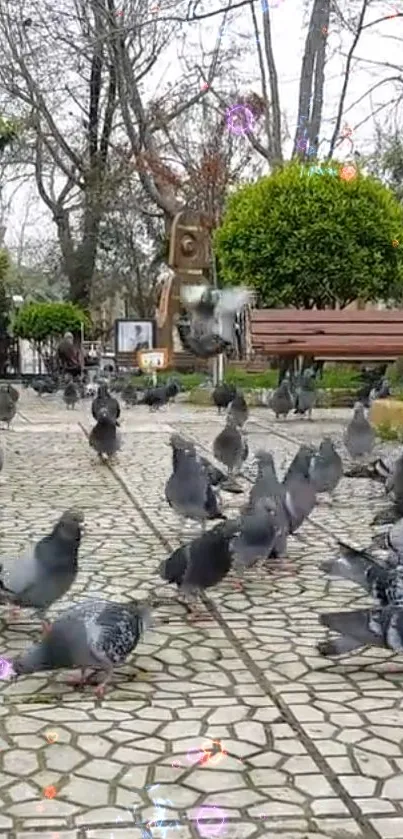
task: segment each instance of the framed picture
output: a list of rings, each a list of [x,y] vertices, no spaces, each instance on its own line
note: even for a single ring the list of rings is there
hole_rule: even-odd
[[[115,322],[115,353],[132,353],[134,354],[140,350],[150,350],[154,348],[155,342],[155,328],[153,320],[137,319],[139,320],[125,319],[117,319]]]

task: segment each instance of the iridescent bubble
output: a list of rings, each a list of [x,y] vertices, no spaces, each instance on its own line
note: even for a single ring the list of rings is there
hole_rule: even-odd
[[[227,109],[226,115],[228,128],[230,132],[236,135],[240,135],[245,134],[253,130],[254,123],[255,119],[253,113],[249,107],[242,104],[239,104]]]
[[[197,811],[196,820],[199,833],[204,837],[212,839],[221,835],[226,821],[225,812],[220,808],[213,805],[211,806],[203,806]],[[214,824],[208,821],[214,818]]]

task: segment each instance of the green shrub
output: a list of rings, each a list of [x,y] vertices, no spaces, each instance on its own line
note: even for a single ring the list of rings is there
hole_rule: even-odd
[[[403,428],[393,427],[390,422],[384,422],[376,426],[376,432],[378,437],[383,441],[396,441],[403,442]]]
[[[54,337],[62,336],[66,331],[70,331],[74,334],[80,334],[81,324],[88,326],[89,320],[86,314],[77,306],[69,302],[32,302],[22,306],[16,314],[13,323],[13,332],[18,337],[40,343]]]

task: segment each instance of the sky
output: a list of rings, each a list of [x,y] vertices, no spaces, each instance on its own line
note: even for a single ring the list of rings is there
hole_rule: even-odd
[[[403,12],[403,0],[396,3],[386,1],[373,4],[365,20],[369,22],[386,14],[393,16],[381,24],[368,29],[361,37],[354,55],[366,60],[361,63],[354,61],[346,102],[345,114],[342,124],[347,123],[352,130],[353,147],[364,156],[371,152],[374,141],[374,123],[369,114],[396,96],[396,85],[386,84],[375,90],[372,96],[365,96],[366,92],[380,80],[400,73],[392,68],[377,66],[383,62],[395,63],[398,68],[402,65],[403,17],[393,17],[398,12]],[[306,34],[307,8],[311,8],[312,3],[299,0],[257,0],[255,7],[260,18],[262,13],[260,4],[269,6],[275,55],[279,78],[282,109],[286,116],[292,138],[284,146],[285,157],[290,156],[296,123],[300,68]],[[41,239],[46,235],[54,237],[53,226],[48,213],[41,201],[37,199],[35,189],[25,186],[13,194],[8,214],[5,242],[13,250],[20,238],[22,224],[26,221],[26,236]],[[345,57],[353,36],[347,32],[341,37],[336,26],[329,24],[324,117],[322,126],[319,156],[325,155],[334,123],[345,63]],[[241,51],[239,62],[239,95],[254,88],[259,93],[260,87],[256,56],[248,54],[245,49],[248,33],[252,32],[249,9],[243,9],[237,13],[235,22],[228,24],[224,33],[224,41],[232,35]],[[149,81],[149,93],[161,90],[161,86],[177,79],[180,68],[178,57],[180,47],[174,43],[166,50]],[[222,21],[217,17],[201,24],[193,24],[191,39],[196,42],[200,40],[210,47]],[[341,0],[339,7],[345,16],[360,8],[359,0]],[[345,140],[338,150],[338,156],[343,159],[350,159],[352,144]],[[380,111],[378,118],[381,125],[386,126],[387,111]],[[215,8],[225,5],[225,0],[208,0]],[[188,60],[196,51],[189,41],[188,48]],[[6,198],[11,198],[11,191],[6,187],[3,192]],[[248,143],[247,137],[239,136],[238,143]]]

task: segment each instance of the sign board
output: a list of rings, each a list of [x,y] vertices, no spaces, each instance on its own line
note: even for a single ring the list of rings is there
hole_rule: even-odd
[[[138,363],[140,368],[145,371],[154,370],[162,370],[166,368],[168,364],[168,351],[165,347],[161,349],[139,351],[137,354]]]

